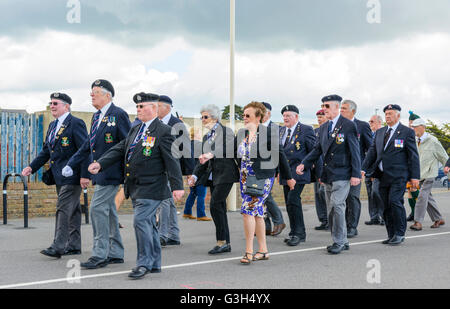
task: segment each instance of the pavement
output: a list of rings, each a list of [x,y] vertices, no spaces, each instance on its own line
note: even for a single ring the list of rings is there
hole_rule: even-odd
[[[238,263],[246,248],[241,215],[237,212],[228,212],[232,252],[216,256],[210,256],[206,253],[215,245],[215,231],[213,222],[201,222],[179,218],[182,245],[162,248],[162,273],[147,275],[144,279],[136,281],[128,279],[127,274],[135,266],[136,248],[132,215],[120,215],[120,221],[125,227],[121,232],[125,248],[125,263],[112,265],[96,270],[80,270],[77,266],[89,258],[92,246],[92,226],[83,224],[82,229],[83,255],[57,259],[49,258],[38,253],[50,245],[54,232],[54,218],[44,218],[30,219],[29,229],[23,229],[23,220],[11,220],[7,226],[0,225],[0,288],[55,289],[187,289],[323,289],[328,288],[347,289],[450,288],[450,269],[448,259],[450,255],[450,192],[438,189],[434,195],[448,224],[438,229],[431,229],[432,220],[426,215],[423,232],[413,232],[408,229],[406,242],[396,247],[382,245],[381,241],[387,238],[384,226],[365,226],[364,221],[368,220],[367,202],[363,202],[358,236],[350,240],[350,250],[335,256],[327,253],[325,247],[331,244],[330,232],[313,230],[318,224],[314,205],[304,205],[304,214],[307,231],[307,241],[295,247],[288,247],[283,241],[289,232],[287,227],[279,237],[267,237],[270,260],[254,262],[247,267]],[[288,223],[288,216],[282,206],[284,219]],[[255,240],[255,252],[258,247]]]

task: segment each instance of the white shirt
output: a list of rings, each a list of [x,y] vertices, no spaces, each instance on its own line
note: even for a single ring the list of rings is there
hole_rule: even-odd
[[[386,149],[389,143],[398,127],[400,123],[401,122],[397,122],[394,126],[391,127],[389,126],[387,130],[389,130],[390,127],[391,129],[392,129],[390,135],[390,136],[384,148],[385,149]],[[379,169],[382,171],[383,171],[383,167],[382,160],[379,165]]]
[[[55,133],[55,136],[59,130],[64,122],[66,118],[67,118],[70,113],[71,112],[68,112],[66,113],[61,116],[57,118],[58,121]]]
[[[111,102],[106,105],[100,110],[101,112],[97,126],[98,128],[102,122],[103,119],[107,113],[112,104],[112,102]]]
[[[143,135],[144,137],[146,131],[152,123],[157,117],[154,118],[144,123],[145,127],[143,131],[143,134],[141,138],[142,140]],[[136,135],[135,141],[137,142],[136,140],[138,136]]]
[[[168,125],[168,123],[170,120],[172,115],[170,114],[172,113],[168,113],[166,116],[161,119],[161,120],[164,124]]]
[[[329,121],[332,121],[333,125],[332,123],[332,127],[331,132],[333,132],[333,130],[334,130],[337,123],[339,119],[339,118],[341,115],[339,114],[338,116],[331,120]]]
[[[261,124],[265,126],[268,127],[271,121],[270,119],[265,122]]]
[[[425,133],[421,136],[423,137],[418,138],[418,143],[420,140],[420,143],[423,143],[429,136],[430,135],[426,132],[423,132]]]
[[[285,145],[288,134],[288,130],[291,130],[290,134],[291,134],[290,138],[291,140],[295,129],[299,123],[298,121],[297,123],[296,123],[290,128],[286,127],[286,128],[285,132],[282,138],[282,145]]]

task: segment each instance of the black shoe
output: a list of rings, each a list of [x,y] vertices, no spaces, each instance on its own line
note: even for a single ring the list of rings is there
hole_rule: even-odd
[[[292,236],[288,242],[287,240],[287,245],[290,246],[296,246],[301,242],[305,242],[305,238],[301,238],[297,236]]]
[[[290,237],[284,239],[285,244],[286,243],[289,242],[292,236],[288,236]]]
[[[81,250],[67,250],[62,254],[65,256],[75,255],[79,255],[82,254]]]
[[[152,268],[150,272],[151,273],[161,273],[161,268]]]
[[[340,253],[345,249],[345,245],[339,245],[335,243],[328,249],[328,251],[330,254],[334,254],[335,255]]]
[[[350,228],[347,232],[347,238],[352,238],[358,235],[358,232],[356,228]]]
[[[160,243],[162,247],[165,247],[167,244],[166,240],[164,238],[160,238]]]
[[[365,224],[368,225],[380,225],[380,221],[375,219],[375,220],[366,221]]]
[[[385,225],[385,221],[384,220],[380,220],[380,221],[379,225],[384,226]]]
[[[315,226],[315,230],[328,230],[329,228],[329,227],[328,223],[321,223],[321,225],[316,227]]]
[[[167,240],[165,245],[167,246],[172,245],[180,245],[180,241],[176,241],[171,239],[169,239]]]
[[[414,214],[412,213],[407,217],[407,221],[409,222],[414,221]]]
[[[61,258],[61,254],[60,254],[55,250],[51,247],[41,251],[40,253],[47,256],[57,258],[57,259]]]
[[[387,243],[390,245],[394,245],[392,246],[399,245],[403,242],[404,242],[405,238],[406,237],[394,235],[394,237]]]
[[[345,243],[347,244],[344,244],[344,249],[342,249],[348,251],[350,248],[349,243]],[[327,247],[327,251],[329,251],[332,247],[332,245],[328,246]]]
[[[382,244],[386,244],[385,245],[389,244],[389,243],[392,238],[393,237],[389,237],[388,235],[388,239],[387,239],[383,241],[382,240]]]
[[[220,246],[216,246],[211,250],[207,253],[212,255],[214,254],[218,254],[227,252],[231,252],[231,245],[229,244],[225,244],[225,245],[218,247]]]
[[[122,264],[124,263],[124,259],[118,258],[109,258],[105,261],[109,264]]]
[[[151,270],[149,270],[145,267],[142,266],[140,267],[133,268],[131,273],[129,273],[128,277],[132,279],[140,279],[144,277],[147,273],[151,272]]]
[[[81,263],[80,266],[89,269],[96,269],[104,267],[108,265],[108,259],[104,260],[97,257],[90,257],[87,262]]]

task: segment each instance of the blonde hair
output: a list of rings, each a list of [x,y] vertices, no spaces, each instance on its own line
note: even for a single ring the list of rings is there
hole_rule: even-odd
[[[255,111],[255,117],[261,117],[260,120],[261,124],[263,122],[263,118],[264,118],[267,112],[267,110],[265,106],[261,102],[253,101],[252,102],[246,105],[243,110],[245,111],[245,110],[249,108],[253,108]]]

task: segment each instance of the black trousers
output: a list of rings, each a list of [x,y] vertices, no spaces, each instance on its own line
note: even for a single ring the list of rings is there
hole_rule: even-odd
[[[306,235],[301,199],[301,194],[304,188],[305,184],[296,184],[294,190],[291,191],[288,185],[283,186],[284,194],[285,201],[290,224],[290,231],[289,236],[297,236],[301,239],[306,239]]]
[[[406,231],[407,226],[406,215],[406,211],[404,207],[404,196],[406,185],[406,180],[399,180],[394,182],[390,184],[381,178],[379,190],[380,195],[383,201],[384,206],[384,210],[383,215],[389,239],[395,235],[400,236],[404,236]]]
[[[209,180],[208,185],[210,188],[211,197],[210,204],[210,212],[214,223],[216,228],[216,240],[221,241],[225,241],[230,244],[230,239],[228,223],[227,216],[227,207],[226,200],[233,185],[232,183],[223,184],[219,184],[215,186]]]
[[[360,193],[361,189],[361,183],[357,186],[351,186],[350,189],[348,196],[346,200],[346,215],[347,229],[351,229],[352,228],[356,229],[359,223],[359,222],[361,211]]]

